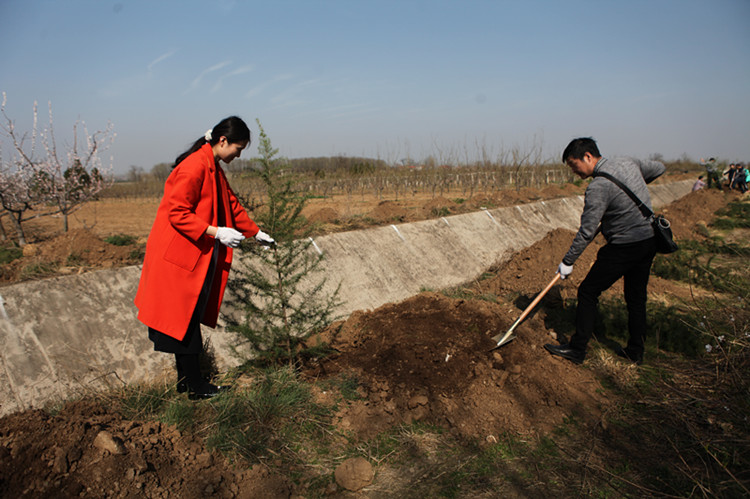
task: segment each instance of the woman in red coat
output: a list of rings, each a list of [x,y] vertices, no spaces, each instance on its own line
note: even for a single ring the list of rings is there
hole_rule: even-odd
[[[178,377],[178,392],[188,391],[191,399],[215,396],[222,389],[206,381],[200,373],[198,358],[203,349],[200,324],[215,328],[232,260],[232,251],[247,237],[254,237],[263,244],[273,244],[274,240],[258,228],[240,204],[229,186],[218,160],[228,163],[237,158],[250,142],[250,130],[242,119],[233,116],[223,120],[194,143],[190,149],[178,157],[165,185],[164,194],[147,242],[141,277],[135,300],[139,320],[147,326],[155,350],[175,354]]]

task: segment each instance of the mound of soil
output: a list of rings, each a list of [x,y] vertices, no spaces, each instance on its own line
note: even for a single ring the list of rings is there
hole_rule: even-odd
[[[431,216],[447,214],[451,214],[455,212],[459,206],[459,204],[442,196],[438,196],[425,203],[422,207],[427,216]]]
[[[372,218],[381,223],[388,223],[403,222],[407,220],[408,210],[401,206],[398,202],[387,200],[380,202],[371,213]]]
[[[540,318],[529,320],[517,329],[518,337],[509,345],[495,351],[492,336],[506,331],[516,318],[507,313],[507,304],[450,298],[438,293],[423,293],[399,303],[385,305],[371,312],[359,312],[329,331],[328,341],[339,354],[326,360],[314,375],[348,373],[356,376],[365,397],[339,412],[340,426],[362,438],[368,438],[396,424],[425,421],[448,428],[464,438],[491,439],[506,431],[522,433],[545,433],[561,422],[564,417],[582,409],[585,419],[599,418],[601,405],[606,402],[596,389],[601,387],[590,372],[551,358],[540,346],[553,340]]]
[[[716,211],[723,207],[731,201],[741,197],[736,191],[727,192],[716,189],[702,189],[687,195],[658,211],[670,220],[673,234],[676,240],[682,239],[703,238],[699,228],[708,224]]]
[[[340,219],[340,214],[334,209],[329,207],[325,207],[316,210],[311,213],[307,218],[310,222],[315,223],[322,223],[327,224],[334,223]]]
[[[107,243],[88,230],[84,229],[76,229],[55,237],[39,248],[35,255],[40,261],[66,263],[79,261],[87,265],[103,268],[121,266],[126,263],[132,250],[130,246],[118,246]],[[28,246],[24,248],[24,253],[28,252]]]

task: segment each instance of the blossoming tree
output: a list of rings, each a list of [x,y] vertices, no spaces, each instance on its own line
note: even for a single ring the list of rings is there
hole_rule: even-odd
[[[43,216],[62,214],[64,232],[68,230],[68,216],[88,201],[93,199],[112,182],[106,179],[112,163],[104,172],[100,155],[110,147],[115,137],[112,125],[108,124],[105,129],[90,134],[82,120],[77,120],[73,126],[72,142],[61,151],[58,147],[54,130],[51,104],[49,104],[49,125],[45,128],[39,128],[37,104],[33,105],[33,124],[30,133],[20,133],[16,128],[15,123],[6,113],[6,96],[4,92],[1,109],[3,120],[0,129],[11,145],[10,158],[6,159],[0,146],[0,207],[9,218],[16,232],[18,244],[23,247],[26,243],[22,222]]]

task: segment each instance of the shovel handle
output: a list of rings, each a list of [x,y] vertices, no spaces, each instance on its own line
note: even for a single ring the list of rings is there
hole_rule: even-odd
[[[537,296],[531,303],[522,313],[517,322],[518,324],[529,315],[529,314],[539,302],[546,294],[557,282],[561,277],[560,273],[556,273],[553,279],[549,283]]]
[[[516,327],[516,326],[522,322],[551,288],[561,277],[559,273],[556,273],[554,277],[550,282],[537,296],[531,303],[522,313],[520,316],[511,327],[504,335],[498,335],[492,338],[497,343],[495,347],[496,348],[504,344]]]

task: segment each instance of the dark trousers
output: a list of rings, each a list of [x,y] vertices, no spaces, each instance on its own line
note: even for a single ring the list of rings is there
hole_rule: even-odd
[[[624,295],[628,312],[628,327],[629,337],[627,350],[634,355],[642,355],[644,350],[644,341],[646,330],[646,312],[647,288],[651,265],[656,252],[654,239],[625,244],[607,244],[599,250],[596,261],[578,289],[578,301],[576,313],[576,331],[570,341],[570,347],[585,351],[588,342],[594,332],[596,313],[600,295],[622,277],[624,278]]]
[[[719,176],[717,172],[713,172],[707,171],[707,183],[708,183],[707,187],[710,189],[713,185],[714,183],[716,184],[716,188],[721,189],[721,182]]]

